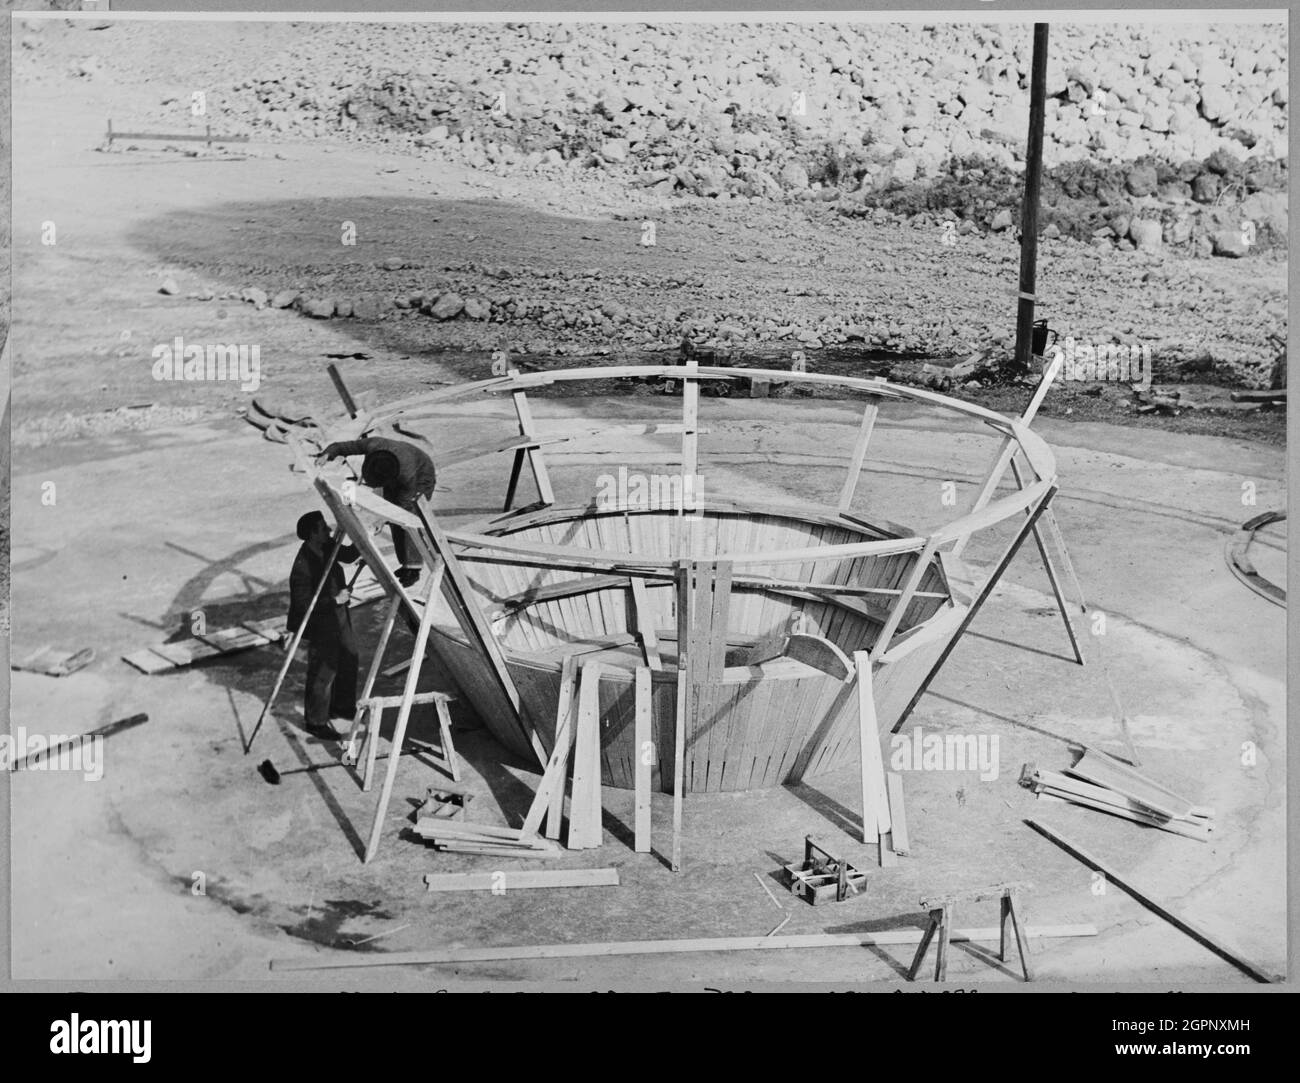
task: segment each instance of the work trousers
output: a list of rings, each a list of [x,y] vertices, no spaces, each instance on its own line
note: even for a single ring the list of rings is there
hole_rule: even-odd
[[[357,707],[358,652],[349,612],[346,607],[340,607],[335,625],[328,626],[308,642],[307,668],[304,715],[307,726],[327,726],[331,718],[354,718]]]

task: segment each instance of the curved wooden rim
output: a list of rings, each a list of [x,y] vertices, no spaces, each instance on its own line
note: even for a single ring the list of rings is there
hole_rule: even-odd
[[[452,387],[388,404],[388,411],[401,412],[489,392],[517,392],[567,382],[661,376],[683,380],[768,378],[784,382],[843,387],[863,392],[869,397],[908,400],[961,414],[987,424],[1025,456],[1035,479],[1021,491],[988,503],[927,535],[899,535],[861,543],[759,553],[724,553],[715,558],[739,564],[802,562],[813,560],[889,555],[957,542],[978,531],[1032,508],[1055,481],[1056,463],[1049,446],[1023,422],[929,390],[890,384],[880,378],[863,378],[781,370],[669,365],[569,369],[527,374],[518,372]],[[480,530],[448,531],[448,537],[460,546],[540,558],[557,557],[580,561],[593,551],[569,546],[550,546],[509,540]],[[639,554],[619,554],[619,564],[668,570],[675,562]],[[799,514],[823,514],[817,508]],[[502,522],[498,530],[509,529],[511,524]]]

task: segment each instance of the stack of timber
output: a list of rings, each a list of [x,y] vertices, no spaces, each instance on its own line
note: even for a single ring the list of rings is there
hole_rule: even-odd
[[[422,838],[433,843],[436,849],[455,853],[532,858],[551,859],[561,857],[563,852],[558,843],[526,833],[522,829],[472,823],[460,818],[451,819],[440,816],[426,815],[418,818],[414,829]]]
[[[130,665],[148,675],[186,667],[196,662],[220,655],[233,654],[250,648],[263,646],[279,641],[285,630],[286,620],[285,616],[277,616],[183,639],[140,649],[121,658]]]
[[[1086,750],[1083,756],[1064,773],[1037,769],[1034,764],[1025,764],[1019,782],[1043,799],[1064,801],[1103,812],[1203,842],[1208,842],[1214,829],[1214,810],[1195,805],[1123,763],[1095,750]]]
[[[572,758],[573,776],[567,844],[569,850],[599,848],[603,842],[599,748],[599,687],[601,668],[598,662],[580,666],[577,658],[564,659],[562,687],[555,732],[555,742],[522,827],[489,826],[434,815],[427,801],[420,811],[430,811],[417,819],[416,832],[440,849],[462,853],[540,858],[560,857],[564,851],[560,842],[566,779]]]

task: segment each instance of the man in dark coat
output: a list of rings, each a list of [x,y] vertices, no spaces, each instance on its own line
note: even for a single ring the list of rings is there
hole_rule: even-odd
[[[353,455],[364,455],[361,473],[362,483],[379,490],[384,499],[414,514],[417,510],[417,497],[431,498],[436,484],[436,471],[432,459],[422,450],[407,442],[380,437],[364,437],[358,440],[332,443],[320,455],[326,461]],[[390,525],[397,557],[402,566],[397,573],[398,580],[407,588],[419,579],[421,558],[417,549],[408,543],[405,531],[395,523]]]
[[[297,535],[303,542],[295,558],[290,578],[290,605],[285,636],[290,637],[306,622],[303,636],[308,646],[304,715],[307,728],[316,736],[337,737],[332,720],[352,722],[357,708],[358,653],[349,611],[350,593],[340,564],[356,562],[360,553],[352,546],[341,546],[328,578],[310,614],[306,611],[321,580],[333,537],[323,513],[316,511],[303,515],[297,522]]]

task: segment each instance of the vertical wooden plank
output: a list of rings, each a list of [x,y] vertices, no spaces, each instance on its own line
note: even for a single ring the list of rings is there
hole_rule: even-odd
[[[457,782],[461,780],[457,754],[455,750],[451,733],[451,721],[446,698],[441,696],[434,700],[438,717],[444,757],[447,763],[453,781]]]
[[[651,758],[654,754],[651,738],[651,691],[652,685],[651,670],[646,667],[637,667],[635,674],[635,714],[634,747],[635,810],[634,823],[635,851],[641,853],[651,852]]]
[[[571,811],[571,839],[573,821],[578,821],[581,848],[592,848],[601,845],[602,832],[601,817],[600,722],[601,718],[600,697],[600,683],[603,666],[597,662],[589,662],[581,667],[578,696],[578,720],[577,743],[574,754],[576,763],[581,762],[583,766],[583,791],[579,800],[575,774],[575,793]]]
[[[598,848],[603,844],[602,784],[602,713],[600,696],[603,667],[598,663],[588,663],[587,679],[590,683],[593,720],[588,750],[591,783],[586,817],[587,831],[587,847]]]
[[[685,367],[687,375],[683,382],[682,483],[685,487],[687,476],[693,479],[698,472],[698,435],[697,430],[699,395],[698,381],[695,377],[698,369],[698,364],[694,361],[689,361]]]
[[[528,448],[527,453],[528,461],[541,502],[546,505],[553,505],[555,501],[546,466],[540,448]],[[520,432],[523,437],[533,440],[537,435],[534,420],[524,390],[512,391],[512,396],[518,418]]]
[[[599,664],[581,666],[577,679],[578,708],[575,746],[573,752],[573,779],[567,848],[572,849],[587,849],[590,832],[588,822],[591,799],[592,758],[589,753],[589,745],[597,738],[598,684]]]
[[[691,723],[693,693],[688,646],[693,622],[693,585],[692,562],[688,559],[680,559],[677,566],[678,663],[674,755],[673,830],[671,863],[672,871],[679,872],[682,866],[682,831],[685,747],[687,730]]]
[[[886,788],[872,685],[871,661],[867,652],[859,651],[854,654],[858,686],[860,762],[863,817],[863,842],[880,842],[883,857],[884,841],[881,837],[891,829],[886,794]]]
[[[896,772],[890,772],[886,775],[893,849],[897,852],[910,851],[910,842],[907,827],[904,800],[902,775]]]

